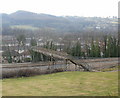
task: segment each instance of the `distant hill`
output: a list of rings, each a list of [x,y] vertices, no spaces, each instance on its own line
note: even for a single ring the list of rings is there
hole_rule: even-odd
[[[117,26],[117,24],[115,24],[117,20],[117,18],[113,18],[109,19],[109,18],[91,17],[85,17],[69,16],[64,17],[62,16],[57,16],[46,14],[41,14],[25,11],[19,10],[21,11],[14,12],[16,13],[8,14],[2,13],[2,21],[3,27],[6,26],[10,26],[8,27],[22,25],[26,25],[34,27],[43,28],[53,28],[57,31],[62,32],[78,32],[76,33],[81,32],[86,30],[90,31],[88,30],[99,30],[103,31],[110,30],[115,30]]]
[[[34,19],[32,20],[36,19],[35,20],[48,19],[53,19],[58,18],[56,16],[45,14],[39,14],[31,12],[25,11],[20,11],[22,10],[18,11],[9,15],[11,18],[18,19],[23,20],[21,19],[26,20],[26,19],[29,20]]]

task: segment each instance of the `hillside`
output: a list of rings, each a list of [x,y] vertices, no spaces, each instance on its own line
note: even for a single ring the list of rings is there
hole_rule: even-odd
[[[72,32],[77,33],[85,31],[97,31],[104,32],[108,31],[112,32],[112,33],[117,31],[117,19],[116,17],[110,18],[93,17],[86,17],[70,16],[57,16],[46,14],[42,14],[44,13],[40,14],[26,11],[23,11],[22,10],[9,14],[2,14],[2,20],[3,28],[7,26],[8,27],[14,26],[25,25],[34,27],[43,28],[52,28],[56,30],[58,32],[67,32],[71,33]]]

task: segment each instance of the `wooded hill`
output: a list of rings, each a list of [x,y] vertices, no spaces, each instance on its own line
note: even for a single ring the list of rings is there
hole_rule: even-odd
[[[22,12],[21,10],[14,13],[8,14],[2,13],[2,20],[3,30],[7,27],[15,27],[28,26],[28,29],[32,27],[33,28],[39,28],[37,29],[45,28],[49,28],[57,32],[62,33],[62,34],[67,32],[68,33],[78,33],[90,31],[103,32],[108,33],[113,33],[117,32],[117,17],[109,18],[110,17],[105,18],[97,17],[86,17],[70,16],[57,16],[46,14],[40,14],[31,12],[23,11]],[[3,34],[8,34],[11,32],[3,32]]]

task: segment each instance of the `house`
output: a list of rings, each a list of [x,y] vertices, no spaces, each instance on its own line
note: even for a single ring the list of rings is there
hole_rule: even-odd
[[[32,59],[31,55],[29,50],[25,50],[24,52],[20,53],[20,54],[24,60],[24,62],[30,62]]]
[[[2,57],[5,61],[6,60],[10,63],[14,62],[18,62],[20,59],[19,60],[20,54],[14,50],[10,50],[10,51],[7,50],[2,53]]]

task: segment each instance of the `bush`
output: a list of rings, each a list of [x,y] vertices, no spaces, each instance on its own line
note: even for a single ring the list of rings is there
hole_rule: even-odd
[[[59,72],[63,72],[64,70],[62,68],[56,69],[52,69],[42,70],[34,68],[32,69],[22,69],[14,70],[10,70],[2,71],[2,78],[8,78],[15,77],[13,78],[20,77],[27,77],[36,75],[47,74]]]
[[[53,73],[57,72],[61,72],[65,71],[61,68],[57,69],[55,69],[54,68]]]
[[[25,58],[24,61],[27,62],[31,62],[31,58]]]
[[[41,72],[34,70],[36,69],[21,69],[17,70],[5,71],[2,72],[2,78],[6,78],[17,77],[27,77],[35,75],[40,73]]]

